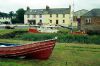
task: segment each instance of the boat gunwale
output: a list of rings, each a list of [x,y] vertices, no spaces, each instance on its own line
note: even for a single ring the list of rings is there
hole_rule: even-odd
[[[54,37],[56,38],[46,40],[33,42],[29,43],[21,44],[23,45],[19,44],[18,46],[12,46],[0,47],[1,48],[11,48],[23,46],[27,45],[32,44],[43,42],[52,41],[53,40],[57,40],[57,37]],[[10,44],[14,45],[14,43],[10,43]],[[5,43],[8,44],[9,44],[9,43]],[[3,42],[2,41],[2,43],[3,43]],[[15,45],[16,45],[17,44],[15,44]]]

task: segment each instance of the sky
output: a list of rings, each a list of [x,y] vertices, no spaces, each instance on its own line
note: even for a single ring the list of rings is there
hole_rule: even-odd
[[[26,9],[27,5],[28,6],[32,9],[38,9],[45,8],[47,4],[50,8],[68,8],[70,4],[72,4],[73,1],[71,0],[0,0],[0,11],[2,12],[9,13],[10,11],[14,11],[14,12],[20,8],[22,8]],[[100,0],[74,0],[74,11],[79,11],[77,10],[85,9],[90,10],[94,8],[100,8]]]

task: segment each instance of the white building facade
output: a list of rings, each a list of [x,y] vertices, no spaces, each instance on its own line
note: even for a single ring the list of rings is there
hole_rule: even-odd
[[[24,24],[30,24],[35,25],[39,23],[43,23],[43,25],[59,25],[70,26],[71,25],[70,18],[70,12],[71,8],[70,7],[68,8],[56,8],[50,9],[47,5],[46,9],[31,9],[27,10],[24,16]]]
[[[11,23],[11,18],[9,17],[0,17],[0,24],[4,24],[2,23],[7,22]]]

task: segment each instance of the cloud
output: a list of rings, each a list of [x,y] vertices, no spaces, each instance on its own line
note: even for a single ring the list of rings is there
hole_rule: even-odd
[[[20,8],[22,8],[26,9],[27,5],[28,6],[32,9],[39,9],[37,8],[41,9],[39,8],[45,8],[46,5],[49,5],[51,9],[52,8],[67,8],[71,2],[73,0],[19,0],[21,1],[17,0],[0,0],[0,11],[8,12],[11,11],[15,11]],[[74,0],[75,7],[74,5],[75,11],[78,10],[82,9],[86,9],[90,10],[94,8],[99,8],[100,6],[100,0]]]
[[[100,8],[100,0],[75,0],[75,10],[85,9],[90,10],[94,8]]]
[[[58,0],[60,1],[56,0],[19,0],[21,1],[15,0],[0,0],[0,11],[8,12],[12,10],[13,11],[15,11],[19,8],[24,8],[24,10],[27,6],[31,6],[29,7],[34,9],[39,8],[45,8],[46,5],[48,5],[52,8],[54,8],[58,7],[56,8],[61,7],[67,7],[68,5],[66,0]],[[65,2],[66,2],[66,3],[65,4]]]

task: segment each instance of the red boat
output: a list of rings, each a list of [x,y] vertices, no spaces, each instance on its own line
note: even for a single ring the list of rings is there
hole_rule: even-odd
[[[52,39],[38,42],[26,44],[24,45],[8,44],[5,44],[1,43],[0,46],[1,44],[0,51],[0,57],[26,57],[31,58],[45,60],[43,59],[48,59],[50,56],[52,52],[56,42],[56,38],[54,39]]]

